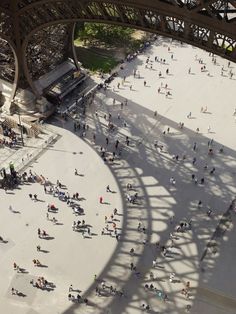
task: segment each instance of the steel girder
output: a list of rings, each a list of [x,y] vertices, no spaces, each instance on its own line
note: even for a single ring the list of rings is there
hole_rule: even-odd
[[[0,38],[0,48],[1,46],[0,53],[0,78],[10,82],[14,82],[15,74],[15,65],[14,54],[11,47],[7,41]]]
[[[56,25],[49,26],[38,31],[31,36],[26,49],[26,54],[27,66],[30,74],[33,79],[37,79],[44,74],[55,68],[59,64],[66,60],[68,57],[68,47],[70,47],[70,40],[69,42],[71,28],[71,24],[58,24]]]
[[[69,54],[72,49],[67,49],[69,43],[72,39],[73,24],[77,21],[93,21],[128,26],[174,38],[201,48],[222,56],[232,61],[236,62],[236,0],[118,0],[34,0],[0,0],[0,37],[12,42],[11,46],[14,50],[19,68],[16,72],[20,73],[17,82],[23,86],[26,80],[36,94],[33,81],[46,72],[53,66],[63,61]],[[0,52],[7,55],[6,49],[0,48]]]

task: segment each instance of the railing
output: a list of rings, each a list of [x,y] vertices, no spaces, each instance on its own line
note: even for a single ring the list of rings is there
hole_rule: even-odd
[[[7,157],[3,163],[1,163],[1,168],[5,168],[8,171],[9,167],[10,162],[14,164],[14,167],[17,172],[20,172],[28,166],[34,159],[38,158],[41,153],[47,148],[49,144],[53,142],[58,136],[58,134],[54,133],[53,133],[44,141],[39,145],[38,144],[33,146],[33,144],[31,147],[30,143],[27,144],[11,155],[11,156]],[[52,133],[51,129],[49,133]]]

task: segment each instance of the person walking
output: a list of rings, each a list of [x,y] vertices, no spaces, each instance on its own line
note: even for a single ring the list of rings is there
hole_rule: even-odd
[[[170,179],[170,183],[173,185],[177,184],[176,183],[176,179],[175,181],[174,177],[171,177]]]
[[[73,291],[73,287],[72,283],[69,287],[69,292],[72,292]]]
[[[175,277],[175,273],[171,273],[169,276],[169,281],[172,282],[173,282],[173,281]]]

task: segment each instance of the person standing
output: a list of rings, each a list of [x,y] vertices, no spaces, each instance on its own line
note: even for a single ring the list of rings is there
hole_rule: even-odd
[[[37,232],[38,234],[39,239],[41,236],[41,232],[40,228],[38,228]]]

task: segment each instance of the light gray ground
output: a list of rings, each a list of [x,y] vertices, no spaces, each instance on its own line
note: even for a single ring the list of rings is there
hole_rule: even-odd
[[[85,199],[80,202],[85,211],[85,216],[74,216],[71,208],[49,194],[45,194],[42,186],[37,183],[22,186],[12,194],[1,191],[0,234],[9,242],[0,244],[1,275],[0,288],[0,313],[17,313],[22,314],[51,313],[140,313],[142,304],[150,304],[151,313],[185,313],[187,304],[191,307],[190,313],[236,313],[234,260],[236,256],[235,245],[235,213],[231,213],[231,220],[225,223],[226,231],[224,235],[216,238],[216,249],[206,249],[222,216],[227,210],[235,194],[235,118],[233,114],[235,107],[235,78],[229,79],[228,61],[217,57],[217,65],[213,64],[208,53],[192,47],[163,39],[149,48],[133,62],[126,64],[124,70],[119,73],[120,77],[113,81],[109,90],[97,94],[94,103],[87,109],[86,122],[90,127],[85,138],[81,139],[81,131],[73,132],[73,121],[64,122],[61,118],[53,120],[53,129],[62,137],[30,167],[31,171],[49,178],[54,184],[58,178],[63,183],[70,194],[77,192]],[[182,219],[192,220],[192,230],[175,234],[173,246],[164,258],[155,244],[160,241],[160,245],[170,246],[169,234]],[[101,235],[101,229],[105,226],[104,217],[110,217],[114,208],[121,214],[116,222],[121,237],[119,241],[107,235]],[[100,156],[100,146],[106,147],[105,140],[107,133],[110,141],[107,150],[112,153],[115,149],[114,142],[119,138],[122,155],[113,162],[104,163]],[[101,284],[100,280],[125,292],[125,297],[95,296],[95,286]],[[88,306],[70,302],[67,297],[70,284],[82,291],[81,295],[87,297],[92,305]],[[72,231],[72,222],[82,218],[91,226],[92,237],[83,239],[82,233]],[[32,287],[29,281],[41,275],[54,284],[52,291],[43,291]],[[126,185],[129,181],[139,195],[138,204],[131,204],[126,201]],[[54,203],[59,209],[58,214],[50,214],[51,219],[54,215],[60,224],[56,225],[46,219],[46,203]],[[164,302],[158,298],[156,293],[144,290],[144,284],[151,284],[168,295],[169,301]],[[112,134],[107,132],[108,121],[103,118],[111,112],[116,129]],[[37,227],[47,231],[52,240],[38,239]],[[180,292],[190,280],[190,298],[186,299]],[[194,184],[191,179],[193,172],[199,179],[204,176],[205,185]],[[24,274],[18,274],[13,269],[13,261],[26,270]],[[213,138],[214,156],[208,156],[208,141]],[[165,88],[158,94],[157,88],[167,84],[172,95],[167,98]],[[203,59],[210,76],[200,70],[199,58]],[[130,271],[129,266],[132,261],[140,273],[140,278]],[[145,61],[149,55],[153,63],[153,69],[145,69]],[[31,201],[28,196],[37,192],[40,202]],[[45,267],[35,267],[31,261],[38,258]],[[137,227],[139,222],[146,227],[147,233],[138,232]],[[18,289],[24,296],[11,295],[11,287]],[[154,148],[154,140],[165,147],[162,151]],[[132,77],[134,68],[140,72],[141,79]],[[166,60],[167,65],[153,60],[155,56]],[[121,109],[120,102],[128,98],[128,105]],[[169,282],[169,276],[174,271],[176,282]],[[106,193],[106,187],[108,183],[115,193]],[[130,137],[130,147],[125,145],[125,135]],[[47,252],[36,252],[37,243]],[[169,181],[172,176],[177,180],[174,187]],[[109,204],[99,204],[100,195]],[[205,214],[210,207],[213,213],[211,218]],[[214,176],[208,173],[213,167],[217,168]],[[135,248],[135,255],[130,257],[129,250]],[[82,176],[73,175],[76,167]],[[201,198],[203,207],[198,209],[197,204]],[[172,156],[179,154],[179,161],[174,161]],[[201,107],[207,107],[207,113],[201,113]],[[197,142],[197,151],[193,151],[193,142]],[[9,212],[10,205],[19,213]],[[179,129],[179,121],[184,123],[184,129]],[[154,270],[152,265],[154,259],[158,265]],[[217,152],[224,144],[224,153]],[[156,278],[150,281],[151,270]],[[169,126],[171,133],[163,135]],[[92,138],[94,131],[96,135],[95,145]],[[194,155],[197,159],[196,164],[192,165]],[[159,79],[159,70],[165,76]],[[208,162],[208,171],[202,168]],[[99,278],[94,283],[94,273]],[[191,111],[192,119],[186,118]],[[224,65],[224,76],[220,75]],[[119,81],[122,87],[116,89]],[[173,224],[169,219],[174,215]],[[187,74],[190,66],[192,74]],[[168,67],[170,75],[165,75]],[[144,78],[148,84],[144,88]],[[181,160],[185,153],[186,161]],[[155,109],[159,114],[154,117]],[[122,85],[124,75],[126,79]]]

